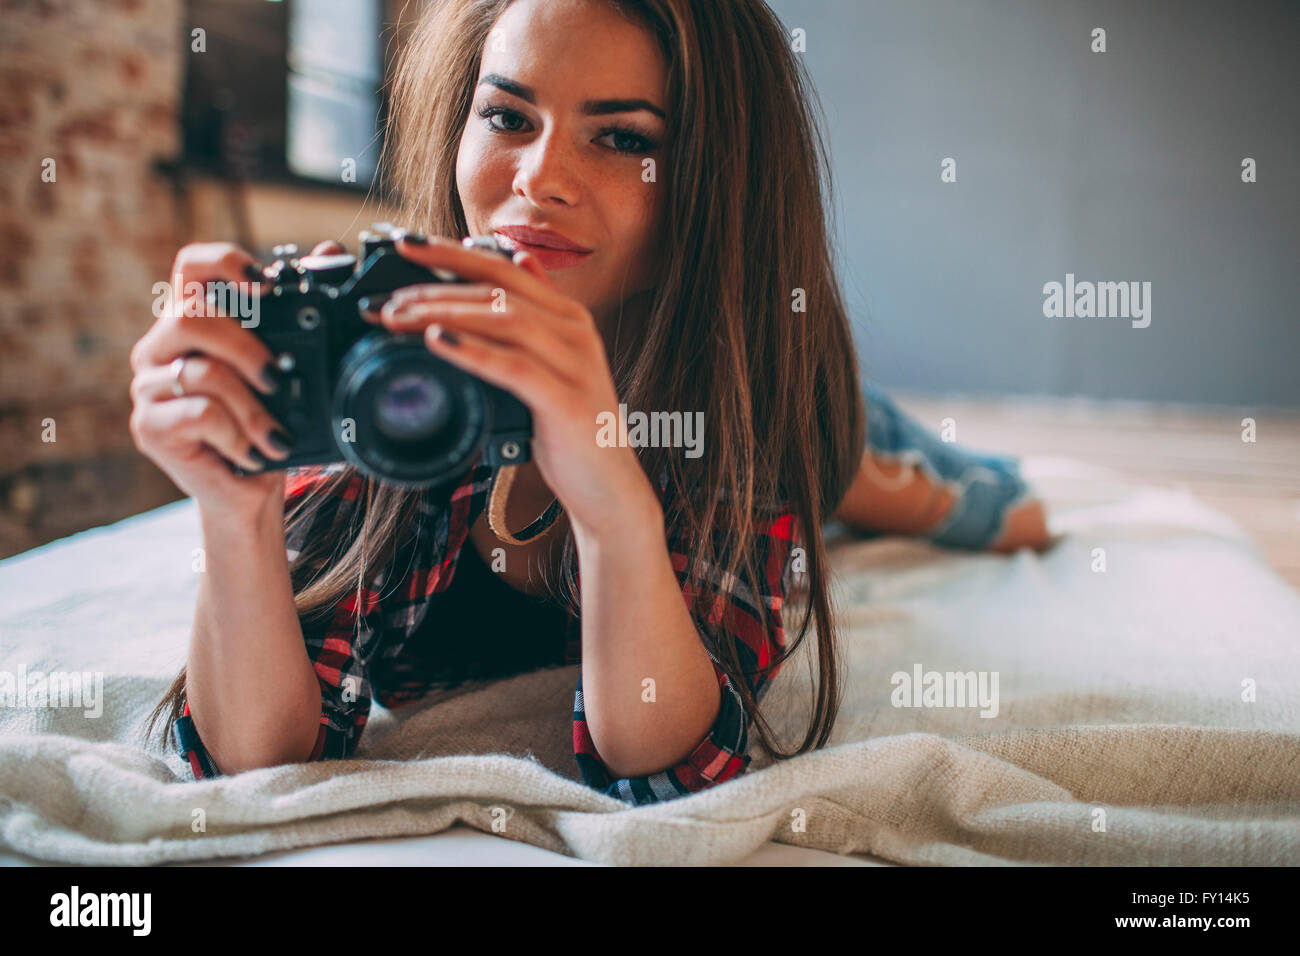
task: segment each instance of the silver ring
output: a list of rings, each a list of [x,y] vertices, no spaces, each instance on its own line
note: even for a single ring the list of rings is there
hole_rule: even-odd
[[[175,396],[180,397],[186,394],[181,381],[181,375],[183,371],[186,358],[184,355],[173,360],[171,364],[172,374],[172,391]]]

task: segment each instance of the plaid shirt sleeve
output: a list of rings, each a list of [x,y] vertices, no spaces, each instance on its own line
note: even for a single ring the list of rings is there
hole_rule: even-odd
[[[326,613],[300,618],[304,640],[321,688],[322,710],[316,744],[309,760],[345,757],[351,753],[368,719],[370,700],[367,655],[362,648],[374,649],[380,628],[379,587],[383,579],[377,579],[371,588],[362,589],[360,639],[357,635],[358,600],[355,589]],[[292,539],[286,541],[287,556],[292,561],[305,541],[315,537],[335,534],[346,525],[365,480],[355,473],[352,480],[326,499],[310,517],[296,528]],[[201,741],[185,699],[182,716],[173,724],[176,745],[198,780],[222,775]],[[285,514],[310,491],[328,482],[333,466],[304,466],[285,470]]]
[[[574,702],[574,753],[585,784],[634,805],[662,802],[705,789],[742,774],[752,761],[748,752],[748,728],[751,718],[733,681],[710,650],[714,668],[722,692],[720,708],[712,728],[681,763],[649,776],[616,779],[602,762],[586,722],[580,676]],[[757,593],[740,580],[711,581],[707,586],[714,599],[710,623],[735,645],[743,672],[742,676],[758,701],[777,672],[760,673],[785,646],[782,612],[798,524],[796,515],[789,509],[755,520],[756,562],[760,577]],[[696,592],[694,584],[686,579],[689,540],[669,535],[669,554],[689,607]],[[768,628],[763,627],[757,610],[760,605],[768,610]],[[695,623],[703,639],[706,632],[697,618]]]

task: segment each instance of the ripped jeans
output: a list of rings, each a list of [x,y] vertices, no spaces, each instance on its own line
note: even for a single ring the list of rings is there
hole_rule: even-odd
[[[903,413],[884,391],[875,385],[863,383],[867,422],[866,445],[875,457],[905,465],[896,480],[873,474],[878,485],[903,487],[913,479],[913,468],[918,468],[936,488],[943,485],[955,498],[947,517],[936,527],[920,536],[942,546],[984,551],[1001,535],[1008,510],[1034,496],[1020,473],[1018,457],[976,454],[954,442],[943,442],[936,431],[931,431]],[[886,532],[859,531],[859,537],[879,537]]]

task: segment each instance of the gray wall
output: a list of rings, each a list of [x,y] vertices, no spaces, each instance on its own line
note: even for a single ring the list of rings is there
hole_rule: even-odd
[[[980,0],[768,0],[787,27],[807,30],[806,61],[824,106],[834,172],[836,226],[843,277],[866,376],[886,386],[950,392],[1070,395],[1209,403],[1300,406],[1299,203],[1297,197],[1300,2],[1293,0],[1089,2]],[[1140,330],[1123,318],[1046,318],[1043,283],[1064,281],[1067,272],[1084,281],[1151,281],[1151,325]],[[1106,28],[1108,52],[1090,53],[1092,28]],[[1240,161],[1255,158],[1258,182],[1242,183]],[[939,181],[944,157],[957,160],[957,182]]]

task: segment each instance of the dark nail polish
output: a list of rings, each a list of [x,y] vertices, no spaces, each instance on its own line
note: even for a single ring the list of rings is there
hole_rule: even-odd
[[[440,329],[438,336],[440,340],[453,347],[460,345],[460,338],[453,332],[446,329]]]
[[[268,436],[270,441],[277,449],[287,452],[291,451],[294,446],[295,442],[294,438],[282,430],[278,429],[272,429]]]
[[[250,281],[264,281],[265,277],[261,266],[256,264],[249,264],[245,267],[244,274]]]
[[[413,232],[408,232],[402,236],[404,241],[416,245],[426,245],[428,241],[427,237],[421,233]]]
[[[261,379],[271,390],[270,394],[276,394],[283,383],[283,374],[278,367],[274,359],[268,361],[261,371]]]
[[[267,468],[272,462],[255,446],[249,446],[248,455],[252,460],[258,464],[260,470]]]

